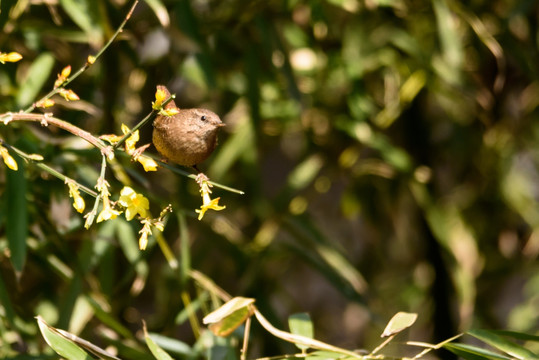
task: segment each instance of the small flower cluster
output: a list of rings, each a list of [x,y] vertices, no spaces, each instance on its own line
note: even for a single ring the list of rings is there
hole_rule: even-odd
[[[220,197],[213,199],[210,198],[211,191],[210,189],[212,186],[207,176],[206,177],[203,173],[199,173],[196,180],[200,187],[200,190],[203,201],[203,204],[200,209],[194,210],[199,214],[198,221],[202,219],[206,211],[210,209],[220,211],[226,208],[226,206],[221,206],[218,204]]]
[[[141,194],[135,192],[135,190],[128,186],[124,186],[117,201],[112,201],[110,198],[109,184],[104,178],[100,177],[97,182],[96,188],[99,192],[99,197],[102,202],[102,208],[97,217],[96,223],[114,219],[125,212],[126,221],[131,221],[137,216],[143,226],[140,232],[139,247],[141,250],[145,250],[148,242],[148,238],[152,233],[152,227],[162,231],[164,228],[164,217],[170,211],[170,205],[165,208],[161,213],[160,217],[156,219],[152,219],[149,211],[149,200]],[[83,212],[85,207],[84,201],[80,194],[78,185],[72,180],[67,180],[70,195],[73,199],[73,206],[79,212]],[[97,212],[93,210],[85,216],[86,218],[85,228],[89,228]]]
[[[143,154],[144,150],[150,145],[148,144],[143,146],[137,149],[136,144],[140,138],[139,134],[139,130],[135,130],[131,135],[125,142],[125,151],[132,157],[133,161],[138,161],[143,167],[146,172],[152,171],[156,171],[158,166],[156,162],[151,158]],[[119,142],[122,136],[111,134],[113,135],[104,135],[100,136],[101,139],[107,141],[112,144]],[[131,130],[124,124],[122,124],[121,129],[124,135],[129,134]]]
[[[18,170],[18,165],[14,158],[9,154],[8,149],[2,146],[0,146],[0,156],[2,156],[4,162],[9,169],[16,171]]]
[[[154,110],[158,110],[160,115],[166,116],[169,117],[175,115],[179,113],[179,109],[175,107],[171,107],[166,109],[162,107],[164,102],[167,98],[167,95],[165,91],[159,88],[158,88],[155,94],[155,97],[156,101],[152,103],[152,107]]]
[[[57,79],[54,84],[54,88],[56,89],[62,86],[68,79],[71,73],[71,66],[69,65],[64,67],[61,72],[57,75]],[[67,101],[75,101],[80,100],[79,96],[72,90],[63,88],[61,88],[58,92],[59,95],[63,97]],[[41,108],[47,108],[51,107],[55,104],[54,100],[47,98],[48,99],[43,99],[35,103],[35,106]]]
[[[22,59],[22,55],[16,52],[4,53],[0,52],[0,63],[5,64],[5,62],[17,62]]]

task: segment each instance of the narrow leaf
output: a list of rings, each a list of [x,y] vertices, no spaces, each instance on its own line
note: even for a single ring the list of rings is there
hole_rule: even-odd
[[[256,299],[240,297],[235,297],[224,304],[220,307],[203,318],[203,324],[209,324],[218,322],[229,316],[235,312],[244,308],[254,303]]]
[[[478,329],[479,330],[471,330],[467,332],[470,335],[512,356],[522,360],[527,359],[539,359],[538,355],[523,347],[506,339],[501,337],[495,333],[491,331]]]
[[[442,346],[457,355],[465,359],[470,360],[511,360],[511,358],[480,348],[466,344],[448,343]]]
[[[85,32],[90,43],[94,43],[96,45],[101,44],[103,37],[103,33],[100,22],[99,6],[97,6],[93,0],[60,0],[60,4],[65,11],[73,21],[75,23]]]
[[[149,335],[147,331],[146,325],[147,324],[143,323],[143,329],[146,343],[148,347],[157,360],[171,360],[173,359],[169,354],[156,344],[153,340]]]
[[[148,333],[148,336],[160,347],[164,350],[174,353],[188,356],[192,356],[197,352],[187,344],[179,340],[154,333]]]
[[[57,329],[54,328],[45,323],[45,322],[39,315],[37,318],[38,325],[43,336],[48,345],[57,353],[61,356],[69,360],[92,360],[92,357],[73,342],[67,339],[58,333]]]
[[[288,320],[291,333],[296,335],[300,335],[309,338],[314,338],[314,329],[313,324],[310,317],[308,313],[298,313],[290,316]],[[294,344],[301,350],[306,350],[310,347],[302,344]]]
[[[253,310],[251,306],[255,300],[250,298],[236,297],[226,303],[218,309],[206,316],[203,320],[203,324],[210,324],[209,328],[216,336],[227,336],[244,323],[247,318],[252,315]]]
[[[398,333],[409,327],[414,324],[417,318],[417,314],[413,313],[399,312],[394,315],[392,319],[390,320],[381,336],[382,337],[388,337]]]
[[[513,331],[499,330],[493,330],[491,332],[501,336],[511,337],[512,338],[525,341],[530,341],[539,342],[539,336],[535,335],[518,332]]]
[[[166,8],[163,4],[161,0],[145,0],[145,1],[149,6],[155,14],[159,21],[163,27],[168,27],[170,23],[170,18],[168,12]]]
[[[43,53],[34,60],[22,82],[20,84],[20,88],[15,100],[18,106],[23,107],[28,105],[35,101],[38,94],[49,77],[51,73],[54,63],[54,58],[52,54],[47,52]]]

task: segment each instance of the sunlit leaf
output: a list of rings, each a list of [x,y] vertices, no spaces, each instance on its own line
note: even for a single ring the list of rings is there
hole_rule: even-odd
[[[154,343],[164,350],[172,353],[184,355],[193,355],[196,351],[187,344],[177,339],[165,336],[155,333],[148,333],[148,335]]]
[[[145,0],[145,1],[150,7],[155,14],[159,21],[163,27],[168,27],[170,23],[170,18],[167,10],[161,0]]]
[[[172,358],[169,354],[156,344],[153,340],[149,335],[147,331],[146,325],[144,322],[143,327],[145,340],[148,347],[157,360],[172,360]]]
[[[525,359],[539,359],[538,355],[525,348],[502,337],[491,331],[480,329],[467,331],[467,334],[471,335],[484,342],[516,358],[524,360]]]
[[[222,336],[226,336],[233,332],[237,328],[242,325],[249,316],[252,315],[252,310],[251,306],[255,301],[255,299],[239,297],[235,297],[214,311],[203,318],[203,324],[210,324],[209,328],[215,335]]]
[[[467,360],[510,360],[511,358],[474,346],[465,344],[453,343],[447,343],[443,347],[457,355]]]
[[[296,313],[298,314],[293,314],[289,317],[288,321],[291,333],[296,335],[300,335],[309,338],[314,338],[314,327],[310,317],[308,313]],[[297,347],[302,350],[305,350],[309,348],[308,346],[300,344],[296,344]]]
[[[398,333],[413,325],[417,318],[417,314],[413,313],[399,312],[394,315],[387,325],[382,334],[381,337],[388,337]]]
[[[57,329],[54,328],[45,323],[45,322],[42,318],[38,316],[37,319],[38,325],[42,335],[49,346],[57,353],[61,356],[69,360],[92,360],[92,357],[81,348],[75,344],[75,342],[67,339],[63,336],[58,333]]]

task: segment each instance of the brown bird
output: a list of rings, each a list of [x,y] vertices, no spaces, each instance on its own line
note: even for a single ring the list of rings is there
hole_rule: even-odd
[[[192,108],[190,109],[180,109],[176,115],[170,116],[158,115],[153,123],[154,128],[152,139],[154,145],[160,154],[170,161],[185,166],[191,166],[198,170],[195,166],[209,157],[217,145],[217,134],[220,127],[225,126],[217,114],[207,109]],[[156,89],[165,91],[166,98],[171,96],[166,86],[158,85]],[[176,104],[172,101],[165,106],[166,109],[175,108]]]

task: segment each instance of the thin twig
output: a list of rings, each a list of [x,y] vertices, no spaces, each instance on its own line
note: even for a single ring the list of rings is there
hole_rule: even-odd
[[[63,88],[69,84],[79,76],[91,66],[103,53],[114,41],[123,30],[127,22],[130,18],[134,10],[138,3],[138,0],[135,0],[129,11],[124,19],[116,31],[106,44],[105,44],[95,56],[93,56],[93,60],[91,63],[87,61],[84,65],[59,86],[55,88],[39,100],[28,107],[24,111],[24,113],[31,113],[35,108],[37,103],[48,99],[59,92]]]
[[[120,146],[136,131],[147,123],[155,118],[157,114],[158,110],[153,109],[144,119],[143,119],[128,132],[129,133],[124,134],[120,140],[113,145],[114,149],[118,148]],[[164,107],[167,104],[175,99],[175,95],[171,95],[167,100],[163,102],[162,106]]]
[[[162,161],[156,160],[160,166],[164,167],[176,173],[187,177],[191,179],[196,180],[197,179],[197,175],[193,174],[181,169],[176,166],[173,166],[167,163]],[[242,195],[246,194],[245,193],[244,191],[240,190],[224,185],[212,181],[208,181],[211,185],[217,188],[220,188],[224,190]]]
[[[96,197],[99,195],[96,192],[89,188],[85,186],[66,176],[49,166],[39,161],[35,160],[32,156],[17,148],[13,146],[8,144],[0,138],[0,144],[1,144],[14,152],[21,157],[27,161],[31,162],[41,169],[64,182],[70,181],[74,181],[77,185],[80,190],[86,193],[91,196]]]

